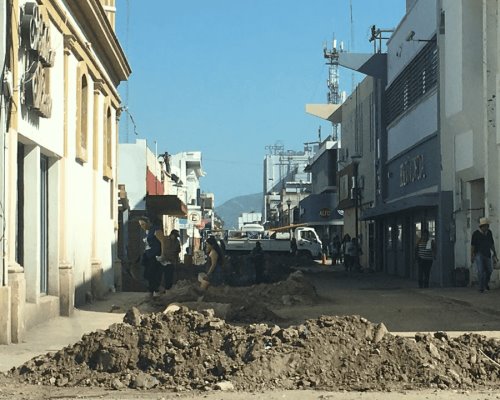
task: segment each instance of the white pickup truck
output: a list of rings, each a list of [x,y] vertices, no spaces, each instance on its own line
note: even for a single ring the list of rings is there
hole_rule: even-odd
[[[290,253],[290,245],[291,241],[289,232],[275,232],[268,238],[253,238],[245,237],[239,238],[229,237],[225,243],[225,250],[227,254],[249,254],[255,246],[257,241],[259,241],[264,252],[280,254]],[[321,258],[322,250],[321,252],[322,244],[314,228],[306,227],[296,227],[292,233],[297,243],[298,256],[305,256],[316,259]]]

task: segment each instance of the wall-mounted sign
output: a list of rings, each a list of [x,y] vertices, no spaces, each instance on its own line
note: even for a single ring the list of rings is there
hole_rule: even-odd
[[[52,102],[49,87],[49,68],[53,67],[54,59],[54,52],[51,48],[49,21],[45,20],[36,2],[31,1],[25,3],[22,14],[20,24],[20,28],[22,43],[26,56],[27,68],[22,82],[23,92],[23,102],[28,109],[36,112],[40,117],[49,118],[51,114]]]
[[[201,213],[197,212],[190,212],[189,215],[189,221],[193,223],[197,223],[201,221]]]
[[[401,163],[400,168],[400,187],[404,187],[411,183],[424,179],[426,176],[424,168],[424,159],[423,155],[418,155],[414,157],[409,159],[407,159]]]
[[[322,208],[319,213],[322,218],[327,218],[331,216],[331,209],[329,208]]]

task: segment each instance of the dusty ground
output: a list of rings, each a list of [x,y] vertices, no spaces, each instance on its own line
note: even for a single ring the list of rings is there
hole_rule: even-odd
[[[0,380],[0,398],[136,398],[140,398],[275,399],[400,398],[403,393],[405,398],[467,398],[490,399],[500,398],[500,341],[475,334],[466,334],[456,338],[444,333],[415,335],[411,338],[387,333],[385,325],[392,331],[420,331],[455,330],[463,324],[484,330],[499,330],[500,316],[495,313],[495,307],[471,307],[469,302],[454,300],[453,296],[442,297],[437,293],[414,290],[407,282],[376,276],[323,273],[306,275],[296,274],[286,281],[247,288],[224,288],[200,292],[186,282],[181,282],[172,292],[176,293],[175,300],[198,306],[200,313],[183,307],[170,313],[144,314],[162,308],[173,300],[171,294],[151,302],[145,302],[127,316],[126,323],[84,337],[81,341],[54,354],[36,358]],[[215,312],[201,311],[200,301],[213,305]],[[16,384],[19,380],[36,385]],[[369,319],[351,314],[366,315]]]

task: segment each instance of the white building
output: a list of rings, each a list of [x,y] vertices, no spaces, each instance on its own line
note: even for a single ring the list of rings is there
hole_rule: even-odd
[[[309,191],[311,183],[311,174],[303,171],[311,159],[314,155],[318,148],[319,143],[316,143],[311,146],[306,146],[303,152],[287,150],[286,152],[282,147],[273,147],[274,153],[265,155],[263,173],[263,220],[267,227],[275,227],[293,221],[293,216],[288,215],[289,211],[287,207],[286,200],[293,201],[293,206],[296,207],[299,201],[299,194],[303,194]]]
[[[238,230],[241,230],[244,225],[247,224],[262,224],[262,213],[253,211],[251,212],[245,212],[241,214],[238,218]]]
[[[2,245],[5,249],[1,267],[0,308],[0,343],[21,342],[26,329],[54,316],[72,314],[75,303],[82,304],[90,294],[114,287],[116,254],[118,195],[116,169],[117,120],[120,113],[120,99],[116,88],[120,82],[127,79],[131,71],[114,33],[114,1],[82,0],[73,3],[57,0],[37,1],[15,0],[1,3],[0,28],[7,19],[10,29],[0,40],[9,40],[2,45],[2,58],[7,54],[7,62],[2,73],[7,78],[9,90],[2,103],[2,122],[8,116],[6,133],[0,150],[5,197],[2,201],[3,225]]]
[[[200,184],[200,180],[205,174],[202,168],[202,154],[198,151],[191,151],[178,153],[170,156],[170,166],[172,175],[177,182],[175,186],[178,195],[187,206],[187,219],[181,221],[180,228],[184,229],[189,238],[189,252],[200,249],[201,238],[200,229],[203,228],[202,208]],[[184,250],[188,250],[186,243]]]
[[[448,240],[454,244],[455,267],[470,268],[470,242],[473,231],[477,229],[479,217],[489,217],[497,251],[500,247],[500,177],[499,172],[500,144],[500,127],[498,126],[499,74],[498,54],[500,49],[498,39],[500,31],[498,18],[500,5],[498,1],[485,1],[465,0],[461,1],[441,0],[439,4],[441,8],[438,18],[438,44],[441,48],[439,64],[443,66],[439,77],[440,87],[440,96],[438,104],[440,117],[442,164],[451,166],[443,170],[443,188],[453,193],[453,210],[452,219],[449,226],[444,227],[449,234]],[[500,270],[494,270],[492,278],[496,286],[500,284]],[[473,280],[476,272],[473,268],[471,269]]]

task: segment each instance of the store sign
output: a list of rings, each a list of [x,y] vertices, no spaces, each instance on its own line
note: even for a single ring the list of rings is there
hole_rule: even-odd
[[[426,176],[424,168],[424,159],[423,155],[418,155],[414,157],[406,160],[400,165],[400,187],[404,187],[411,183],[424,179]]]
[[[329,208],[322,208],[319,213],[322,218],[327,218],[331,216],[331,209]]]
[[[20,30],[23,47],[26,55],[28,67],[23,77],[22,83],[23,95],[22,99],[25,106],[29,109],[37,113],[40,117],[47,118],[51,117],[52,102],[49,89],[49,69],[53,66],[54,60],[54,52],[51,48],[49,21],[45,20],[36,2],[26,2],[23,8],[20,23]]]

